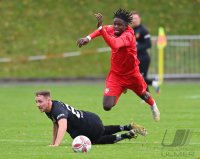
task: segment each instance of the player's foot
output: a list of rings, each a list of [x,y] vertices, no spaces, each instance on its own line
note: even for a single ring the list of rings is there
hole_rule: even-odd
[[[154,120],[157,122],[160,120],[160,112],[157,106],[152,106],[151,108]]]
[[[155,80],[152,82],[152,85],[155,89],[157,94],[160,95],[160,90],[159,81]]]
[[[137,134],[133,129],[129,131],[126,133],[126,134],[128,138],[129,139],[133,138],[137,138]]]
[[[143,136],[146,136],[148,134],[146,129],[144,127],[133,122],[130,124],[130,127],[137,133]]]
[[[159,96],[160,94],[160,86],[159,85],[155,88],[156,90],[156,92]]]

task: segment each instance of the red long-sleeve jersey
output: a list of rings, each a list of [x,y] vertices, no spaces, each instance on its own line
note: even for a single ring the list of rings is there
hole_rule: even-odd
[[[133,29],[129,26],[127,28],[120,36],[115,36],[113,26],[103,26],[101,30],[96,30],[88,36],[92,37],[90,38],[92,39],[96,37],[101,35],[104,39],[107,44],[109,45],[112,50],[111,61],[111,66],[110,71],[119,75],[132,75],[137,76],[139,72],[139,67],[138,69],[139,61],[137,57],[137,53],[136,42]]]

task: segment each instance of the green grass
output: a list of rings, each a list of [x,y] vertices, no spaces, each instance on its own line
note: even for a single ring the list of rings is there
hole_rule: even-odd
[[[64,77],[69,76],[71,77],[76,76],[83,77],[87,71],[88,64],[93,63],[98,63],[98,55],[93,57],[86,58],[78,57],[75,59],[52,59],[40,62],[24,62],[23,59],[35,55],[57,54],[74,51],[79,51],[76,45],[76,40],[81,37],[85,36],[96,28],[96,19],[93,14],[100,11],[104,17],[104,24],[112,24],[113,12],[121,7],[130,10],[137,10],[141,13],[144,24],[147,25],[151,35],[158,35],[158,27],[163,26],[165,29],[167,35],[195,35],[200,33],[199,23],[200,9],[199,10],[200,0],[183,0],[179,1],[177,6],[177,0],[152,0],[148,1],[144,0],[112,0],[108,1],[104,0],[72,0],[74,1],[66,0],[8,0],[6,1],[0,1],[0,45],[0,57],[8,57],[14,59],[15,62],[4,64],[0,63],[0,78],[23,78],[54,77],[56,75]],[[81,50],[87,52],[100,47],[105,47],[106,45],[102,38],[98,38]],[[105,70],[103,73],[99,66],[94,64],[91,68],[91,76],[96,75],[105,75]],[[108,63],[103,58],[101,68]],[[80,65],[75,61],[81,61],[81,65]],[[79,67],[78,71],[73,67]],[[72,70],[67,68],[72,66]],[[40,66],[43,66],[41,71]],[[73,68],[76,70],[72,72]],[[30,70],[34,70],[34,73]]]
[[[133,1],[129,0],[113,0],[109,1],[89,0],[82,1],[76,0],[72,1],[66,0],[60,0],[56,1],[52,0],[45,0],[41,1],[29,0],[24,1],[18,0],[13,1],[0,1],[0,11],[1,17],[0,21],[2,25],[0,27],[0,38],[1,42],[0,55],[8,54],[14,57],[20,55],[32,54],[30,55],[49,53],[57,53],[71,51],[76,48],[75,42],[80,36],[84,36],[96,28],[96,20],[93,13],[100,12],[104,15],[104,24],[111,24],[112,20],[113,12],[120,7],[130,10],[136,10],[140,11],[144,22],[148,27],[152,35],[157,35],[158,31],[158,27],[162,26],[166,28],[167,35],[182,34],[180,35],[199,34],[199,26],[198,28],[199,19],[198,18],[200,14],[199,8],[200,0],[193,0],[189,1],[185,0],[180,1],[178,6],[176,0],[171,0],[167,1],[163,0],[153,0],[149,1],[143,0],[137,0]],[[99,41],[99,44],[95,44],[98,46],[104,45],[103,41]]]
[[[106,159],[110,158],[117,159],[128,159],[133,158],[150,159],[154,158],[159,159],[171,158],[176,159],[181,159],[185,158],[198,159],[200,156],[200,130],[199,126],[200,116],[199,102],[200,98],[200,83],[166,83],[162,86],[161,95],[157,96],[152,88],[151,91],[161,111],[161,120],[158,124],[153,121],[151,113],[147,105],[141,103],[140,99],[130,91],[125,95],[122,95],[116,107],[111,112],[105,112],[102,108],[102,98],[104,83],[84,84],[77,83],[73,84],[50,84],[19,85],[0,85],[1,92],[0,93],[1,107],[0,116],[0,150],[1,158],[8,159],[20,159],[24,158],[35,159],[61,159],[65,158],[76,159],[82,158],[93,159]],[[88,110],[96,113],[100,116],[105,124],[126,124],[134,121],[145,126],[149,133],[147,137],[140,136],[135,140],[127,140],[111,145],[98,145],[92,146],[92,150],[86,154],[77,154],[72,151],[71,146],[72,139],[66,134],[65,138],[60,147],[54,148],[46,146],[51,142],[51,121],[36,108],[34,100],[34,91],[43,89],[47,89],[51,90],[53,98],[63,101],[80,109]],[[172,142],[176,129],[190,129],[193,133],[189,145],[185,145],[181,147],[164,147],[161,145],[165,130],[168,130],[164,143],[169,144]]]

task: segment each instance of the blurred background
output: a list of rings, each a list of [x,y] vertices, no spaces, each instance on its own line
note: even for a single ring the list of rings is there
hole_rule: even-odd
[[[96,20],[93,14],[98,12],[102,13],[104,18],[104,24],[112,24],[113,12],[120,8],[139,11],[141,15],[143,24],[147,26],[152,37],[152,46],[150,53],[152,59],[150,69],[149,76],[155,76],[158,72],[158,54],[157,43],[158,29],[161,25],[165,30],[167,38],[167,45],[164,51],[164,79],[195,79],[200,80],[200,30],[199,26],[200,8],[200,0],[184,0],[180,1],[174,0],[116,0],[52,0],[0,0],[0,7],[0,80],[33,79],[58,79],[81,78],[104,78],[108,72],[110,62],[110,52],[107,46],[101,38],[95,39],[88,45],[80,49],[76,46],[76,40],[89,34],[96,28]]]

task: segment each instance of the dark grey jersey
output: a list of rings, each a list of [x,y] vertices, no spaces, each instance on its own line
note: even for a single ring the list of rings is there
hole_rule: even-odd
[[[151,48],[151,37],[149,32],[145,26],[141,24],[139,26],[132,28],[134,29],[134,33],[136,38],[137,46],[137,52],[140,60],[140,57],[141,59],[143,55],[144,57],[147,53],[147,49]]]
[[[103,125],[101,120],[96,114],[89,112],[75,109],[75,108],[69,105],[62,102],[53,100],[52,108],[50,112],[45,114],[53,121],[53,122],[58,123],[59,120],[64,118],[67,119],[67,131],[70,135],[73,139],[74,138],[79,135],[84,135],[88,137],[92,140],[96,139],[95,138],[95,136],[97,136],[103,132]]]

